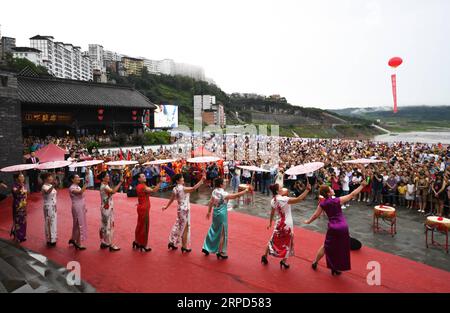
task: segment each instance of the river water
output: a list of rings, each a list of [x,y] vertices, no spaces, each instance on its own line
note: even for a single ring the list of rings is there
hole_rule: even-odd
[[[436,143],[450,144],[450,131],[444,131],[422,132],[393,133],[380,135],[374,137],[374,141],[391,142],[396,142],[403,141],[401,142],[421,143],[438,144]]]

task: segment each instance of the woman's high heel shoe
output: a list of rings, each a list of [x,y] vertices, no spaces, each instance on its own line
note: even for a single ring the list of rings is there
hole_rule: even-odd
[[[75,245],[75,241],[72,239],[71,238],[68,242],[69,245]]]
[[[103,249],[111,248],[110,247],[108,244],[102,243],[101,242],[100,249],[104,250]]]
[[[193,250],[191,249],[186,248],[182,247],[181,247],[181,252],[184,253],[189,253]]]
[[[114,246],[110,245],[112,246],[109,246],[109,251],[112,252],[120,251],[121,250],[120,247]]]
[[[139,244],[134,241],[133,240],[132,247],[134,249],[138,249],[140,247]]]
[[[150,252],[152,249],[149,247],[145,247],[141,246],[140,248],[139,246],[140,251],[145,252]]]
[[[207,256],[209,255],[209,251],[205,250],[207,249],[202,249],[202,253],[204,253],[206,257]]]
[[[261,263],[265,265],[269,264],[268,263],[268,260],[266,256],[267,255],[263,255],[261,258]]]
[[[168,245],[168,249],[175,250],[177,250],[179,248],[177,247],[172,243],[169,243]]]
[[[86,250],[86,247],[82,246],[75,242],[73,244],[77,251],[78,250]]]
[[[312,269],[316,271],[317,269],[318,263],[317,262],[313,262],[312,265]]]
[[[280,269],[289,269],[290,265],[286,263],[284,263],[286,262],[282,260],[281,262],[280,260]]]
[[[336,275],[337,276],[341,275],[342,272],[335,270],[333,270],[332,268],[331,273],[334,277]]]
[[[218,260],[219,259],[228,259],[228,256],[226,255],[221,254],[223,253],[217,253],[216,255]]]

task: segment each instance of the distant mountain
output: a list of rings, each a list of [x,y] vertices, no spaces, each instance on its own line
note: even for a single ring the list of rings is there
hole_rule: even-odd
[[[450,106],[408,106],[399,108],[397,113],[393,113],[392,107],[357,108],[350,108],[334,110],[329,110],[342,116],[351,117],[358,117],[373,120],[382,119],[395,120],[401,120],[403,121],[408,120],[409,122],[418,121],[434,121],[439,122],[450,121]]]

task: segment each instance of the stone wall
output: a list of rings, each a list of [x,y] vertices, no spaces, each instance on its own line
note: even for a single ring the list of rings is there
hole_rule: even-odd
[[[23,151],[22,128],[21,105],[18,98],[17,89],[17,79],[12,73],[0,71],[0,153],[0,168],[11,165],[23,163]],[[12,175],[9,173],[0,173],[0,180],[4,180],[10,187],[12,182]]]

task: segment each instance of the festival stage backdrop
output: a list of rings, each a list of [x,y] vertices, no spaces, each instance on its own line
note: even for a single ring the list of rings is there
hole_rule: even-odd
[[[153,127],[156,128],[174,128],[178,127],[178,106],[176,105],[170,105],[160,104],[156,110],[154,111],[153,118]]]

